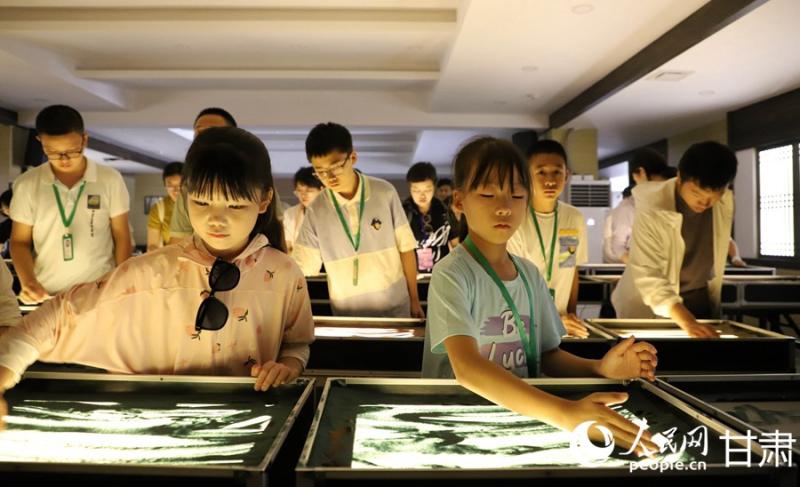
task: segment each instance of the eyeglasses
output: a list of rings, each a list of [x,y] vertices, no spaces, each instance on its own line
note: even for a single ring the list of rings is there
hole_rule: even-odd
[[[432,222],[432,218],[430,214],[431,213],[427,213],[422,216],[423,223],[424,224],[423,231],[427,234],[429,234],[433,232]]]
[[[326,169],[319,169],[315,168],[313,169],[315,177],[320,180],[338,176],[342,174],[345,166],[350,158],[353,152],[349,152],[345,158],[341,162],[333,164]]]
[[[65,159],[71,160],[72,159],[76,159],[82,156],[83,152],[82,148],[76,151],[60,152],[43,152],[49,161],[59,161]]]
[[[221,259],[217,257],[210,271],[208,280],[211,291],[209,295],[203,300],[198,310],[195,322],[195,334],[192,338],[198,338],[202,330],[220,330],[226,323],[228,318],[229,312],[226,306],[218,299],[213,295],[217,292],[229,291],[238,285],[240,278],[240,272],[237,266]]]

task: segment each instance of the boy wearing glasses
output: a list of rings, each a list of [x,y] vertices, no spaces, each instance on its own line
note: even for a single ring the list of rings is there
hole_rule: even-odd
[[[294,193],[300,203],[289,208],[285,211],[283,216],[284,236],[287,246],[287,250],[291,256],[295,241],[305,216],[306,208],[315,200],[322,190],[323,186],[320,180],[314,174],[313,168],[309,167],[303,167],[296,172],[294,176]]]
[[[306,210],[306,215],[294,245],[293,256],[306,276],[317,274],[323,262],[326,268],[331,305],[334,314],[351,316],[424,317],[417,292],[415,247],[416,242],[396,191],[390,183],[381,179],[366,176],[354,169],[359,157],[353,147],[351,134],[344,126],[331,122],[314,126],[306,140],[306,153],[314,171],[326,189]]]
[[[132,247],[128,221],[129,195],[120,173],[112,168],[98,164],[86,158],[83,153],[88,141],[81,115],[73,108],[62,105],[53,105],[42,110],[36,118],[36,130],[48,162],[27,171],[14,181],[10,215],[12,220],[11,253],[14,265],[22,286],[20,300],[27,304],[37,304],[76,284],[96,280],[131,256]]]
[[[415,251],[418,271],[430,273],[435,263],[445,257],[449,252],[450,245],[458,245],[457,236],[449,221],[447,210],[443,203],[438,199],[434,197],[437,175],[434,166],[429,162],[418,162],[411,167],[407,173],[406,179],[409,185],[410,197],[403,201],[403,206],[417,244]]]

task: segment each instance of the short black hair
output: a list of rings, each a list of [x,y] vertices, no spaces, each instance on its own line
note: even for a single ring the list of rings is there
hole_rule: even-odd
[[[36,129],[38,134],[55,136],[64,135],[71,133],[83,134],[85,131],[83,118],[77,110],[69,106],[63,105],[51,105],[41,110],[36,118]]]
[[[671,179],[677,176],[678,168],[671,166],[667,166],[662,170],[661,175],[665,180],[670,179]]]
[[[418,162],[411,166],[406,176],[406,181],[409,183],[423,182],[429,180],[436,184],[437,178],[436,168],[429,162]]]
[[[302,184],[308,187],[314,187],[312,188],[322,189],[323,186],[321,181],[314,175],[314,171],[312,167],[305,166],[301,168],[294,174],[293,183],[295,188],[298,184]]]
[[[634,186],[629,185],[623,190],[622,194],[623,198],[627,198],[631,196],[632,194],[632,187]]]
[[[662,175],[664,171],[668,166],[664,157],[661,153],[649,148],[646,148],[635,151],[629,161],[629,172],[632,174],[638,171],[639,168],[643,168],[648,179],[653,176]]]
[[[713,141],[706,141],[694,144],[682,155],[678,167],[678,171],[682,182],[693,181],[703,189],[720,190],[729,186],[736,176],[738,163],[735,155],[726,145]]]
[[[449,178],[439,178],[436,184],[437,189],[438,188],[447,185],[451,187],[452,189],[453,185],[453,181]]]
[[[211,107],[201,110],[196,117],[193,125],[197,123],[200,118],[206,115],[216,115],[222,117],[227,122],[228,126],[234,127],[238,127],[237,123],[233,116],[229,112],[224,109],[217,107]]]
[[[10,207],[11,202],[12,198],[12,189],[8,189],[1,194],[0,195],[0,205],[4,205],[8,207]]]
[[[529,147],[526,156],[529,162],[534,156],[542,154],[555,154],[561,157],[564,161],[566,167],[569,168],[567,154],[562,144],[554,140],[545,139],[543,140],[539,140]]]
[[[312,157],[320,157],[325,156],[335,151],[349,153],[353,151],[352,136],[347,128],[339,124],[331,122],[317,124],[308,134],[305,145],[307,158],[310,161]]]
[[[166,180],[167,177],[178,175],[182,175],[183,167],[184,164],[181,162],[171,162],[166,165],[163,170],[162,175],[162,180]]]

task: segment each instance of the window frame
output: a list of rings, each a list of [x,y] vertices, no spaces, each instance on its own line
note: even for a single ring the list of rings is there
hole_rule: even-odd
[[[756,146],[756,169],[755,173],[756,195],[755,201],[756,209],[756,249],[759,262],[774,264],[781,267],[794,267],[800,258],[800,138],[794,138]],[[765,255],[761,253],[761,196],[760,175],[761,151],[768,150],[788,146],[792,149],[792,181],[794,208],[794,256],[779,256]]]

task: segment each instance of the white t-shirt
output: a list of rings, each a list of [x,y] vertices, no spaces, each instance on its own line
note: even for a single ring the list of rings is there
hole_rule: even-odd
[[[471,256],[463,245],[459,245],[447,256],[434,266],[429,289],[427,321],[422,371],[423,377],[438,378],[454,378],[453,372],[443,341],[452,336],[463,335],[475,338],[482,356],[494,362],[520,377],[528,377],[527,357],[512,313],[496,284],[476,260]],[[534,265],[524,259],[516,259],[529,283],[534,301],[533,310],[538,369],[541,370],[541,354],[560,346],[561,338],[566,332],[544,281]],[[530,307],[524,283],[518,274],[514,281],[503,281],[530,336]]]
[[[12,220],[33,227],[34,272],[37,279],[50,294],[56,294],[76,284],[96,280],[115,267],[114,248],[110,219],[129,212],[130,204],[129,194],[120,173],[114,169],[88,160],[84,177],[69,189],[56,179],[48,162],[28,171],[17,178],[13,185],[14,196],[11,203],[10,214]],[[67,218],[77,203],[74,219],[69,230],[73,240],[73,260],[64,261],[63,237],[67,232],[63,224],[53,189],[54,185],[58,190]],[[76,202],[83,181],[86,186]]]
[[[632,196],[625,199],[615,208],[610,212],[606,218],[604,230],[603,261],[606,263],[617,263],[622,262],[621,257],[629,251],[635,212],[634,200]]]
[[[356,316],[408,317],[410,313],[410,300],[400,253],[414,250],[416,242],[396,191],[388,181],[363,175],[364,185],[360,184],[352,199],[346,200],[334,191],[333,196],[338,204],[353,236],[358,232],[361,191],[365,191],[364,211],[360,228],[361,233],[359,251],[355,251],[343,227],[329,191],[323,191],[307,209],[292,254],[306,276],[318,274],[321,264],[325,264],[332,312],[337,315]],[[354,281],[356,260],[358,264],[358,280]]]
[[[572,205],[558,201],[558,232],[554,250],[556,254],[552,267],[552,274],[547,286],[555,291],[555,303],[559,313],[566,313],[572,288],[572,284],[578,265],[588,262],[587,232],[585,220],[581,212]],[[540,243],[535,226],[529,211],[516,233],[511,238],[508,243],[508,251],[529,260],[534,263],[543,277],[547,280],[547,263],[550,258],[555,213],[536,213],[546,253],[543,257]]]
[[[283,215],[284,237],[287,244],[291,247],[294,245],[294,242],[297,238],[304,216],[303,207],[301,203],[288,208]]]

